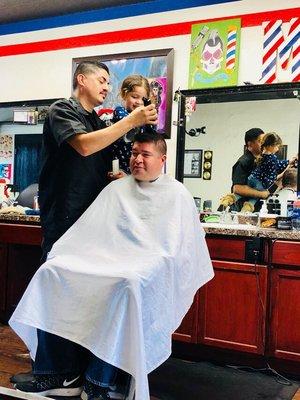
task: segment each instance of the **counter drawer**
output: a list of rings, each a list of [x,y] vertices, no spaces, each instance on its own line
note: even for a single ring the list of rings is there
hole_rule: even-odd
[[[275,264],[291,266],[300,266],[300,242],[286,241],[275,241],[273,245],[272,254],[272,264]]]
[[[226,238],[227,239],[215,237],[211,238],[206,236],[206,240],[211,258],[214,259],[230,260],[239,261],[245,261],[245,248],[246,244],[244,239]]]

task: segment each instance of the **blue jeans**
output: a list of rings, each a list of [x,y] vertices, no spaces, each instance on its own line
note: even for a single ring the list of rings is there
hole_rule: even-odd
[[[98,358],[85,348],[75,343],[63,338],[38,329],[38,346],[33,370],[34,374],[66,374],[79,375],[83,374],[87,380],[99,386],[106,387],[114,385],[119,369],[105,362]]]
[[[247,183],[248,186],[259,191],[263,191],[266,190],[263,186],[261,182],[262,181],[260,181],[252,175],[251,174],[248,178]],[[246,201],[250,203],[254,206],[258,200],[257,198],[247,198],[247,200]],[[242,198],[243,196],[236,194],[235,193],[236,200],[238,200]]]
[[[266,190],[263,186],[260,180],[259,180],[252,175],[251,174],[248,178],[248,186],[259,191],[263,191]],[[248,202],[255,206],[256,202],[257,202],[257,198],[249,198]]]

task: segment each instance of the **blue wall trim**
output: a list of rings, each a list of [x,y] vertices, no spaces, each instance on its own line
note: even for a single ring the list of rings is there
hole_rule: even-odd
[[[0,25],[0,35],[4,35],[18,33],[41,30],[73,25],[109,20],[136,16],[175,10],[224,3],[239,1],[237,0],[154,0],[135,4],[101,9],[74,13],[61,16],[50,17],[30,20]],[[151,25],[151,21],[149,21],[149,26]],[[80,34],[80,30],[78,30],[78,34]]]

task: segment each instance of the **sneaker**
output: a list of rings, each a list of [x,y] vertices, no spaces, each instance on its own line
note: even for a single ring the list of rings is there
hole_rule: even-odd
[[[81,399],[84,400],[110,400],[111,398],[108,392],[109,392],[109,388],[99,387],[101,386],[96,385],[91,382],[86,380],[84,386],[84,388],[81,394]]]
[[[80,376],[70,375],[59,375],[35,375],[34,380],[25,382],[20,382],[15,384],[14,386],[16,390],[32,394],[38,394],[42,396],[52,395],[55,396],[64,396],[68,397],[77,396],[81,394],[82,390],[82,380]]]

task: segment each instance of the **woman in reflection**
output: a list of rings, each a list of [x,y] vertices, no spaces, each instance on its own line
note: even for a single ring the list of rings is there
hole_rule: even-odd
[[[256,158],[256,167],[248,178],[248,185],[251,187],[261,191],[270,189],[270,187],[276,180],[281,178],[283,173],[287,167],[295,162],[295,157],[289,161],[290,160],[279,160],[276,154],[282,145],[282,141],[279,135],[272,132],[264,135],[261,144],[261,155]],[[258,199],[250,198],[246,204],[245,202],[243,208],[248,207],[248,211],[253,212],[255,203]]]

